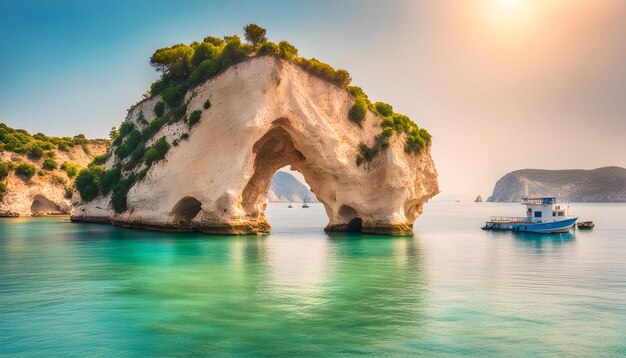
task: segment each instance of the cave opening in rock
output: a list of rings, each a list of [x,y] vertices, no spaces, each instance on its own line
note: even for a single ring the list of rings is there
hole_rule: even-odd
[[[191,222],[196,215],[201,211],[202,205],[200,201],[193,197],[188,196],[179,200],[172,210],[170,214],[172,217],[174,223],[187,223]]]
[[[351,232],[361,232],[362,230],[362,219],[357,217],[353,219],[347,224],[346,231]]]
[[[43,195],[37,194],[33,199],[31,207],[31,212],[34,214],[42,214],[55,213],[53,214],[61,213],[62,211],[59,205],[54,202]]]

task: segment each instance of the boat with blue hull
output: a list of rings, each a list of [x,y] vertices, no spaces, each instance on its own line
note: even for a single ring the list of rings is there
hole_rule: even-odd
[[[525,217],[491,217],[482,229],[485,230],[505,230],[519,232],[546,233],[567,233],[574,227],[578,218],[569,216],[569,206],[558,201],[556,197],[543,197],[539,198],[523,198],[523,203],[527,208]]]

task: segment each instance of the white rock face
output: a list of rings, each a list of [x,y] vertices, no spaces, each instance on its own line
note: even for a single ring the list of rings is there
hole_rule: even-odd
[[[355,100],[345,89],[309,74],[294,64],[269,56],[254,58],[231,67],[186,94],[187,113],[202,110],[201,121],[189,130],[185,122],[177,122],[163,127],[153,138],[165,136],[170,143],[188,131],[189,138],[172,147],[164,160],[154,164],[142,181],[137,182],[128,195],[128,210],[120,214],[114,213],[105,197],[77,206],[72,218],[77,221],[109,221],[115,224],[177,231],[198,230],[210,233],[264,233],[270,229],[264,214],[270,181],[277,170],[287,165],[302,173],[319,201],[323,203],[329,218],[328,230],[360,229],[364,232],[398,234],[412,233],[412,224],[422,212],[424,203],[438,192],[437,173],[428,147],[418,156],[404,153],[404,136],[393,135],[389,148],[380,151],[369,164],[357,166],[355,162],[359,143],[373,144],[375,135],[381,132],[379,116],[370,111],[360,127],[348,119],[348,112]],[[127,120],[135,121],[140,110],[148,120],[154,119],[153,108],[160,98],[156,96],[136,105],[129,113]],[[212,105],[208,110],[202,107],[208,98]],[[115,160],[112,156],[107,164],[110,168]]]

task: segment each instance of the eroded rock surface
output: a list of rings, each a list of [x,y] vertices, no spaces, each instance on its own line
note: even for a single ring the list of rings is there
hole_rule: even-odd
[[[411,234],[413,223],[422,212],[424,203],[438,192],[437,173],[428,146],[418,156],[404,153],[404,136],[393,136],[389,147],[380,151],[371,162],[358,167],[355,162],[359,143],[373,144],[375,135],[381,132],[379,116],[369,110],[361,128],[346,117],[355,100],[345,89],[309,74],[292,63],[270,56],[262,56],[235,65],[186,93],[187,115],[197,110],[202,110],[201,121],[190,129],[183,121],[166,124],[153,138],[165,137],[169,143],[179,140],[169,151],[165,159],[151,166],[144,179],[137,182],[130,190],[127,197],[128,209],[119,215],[110,208],[109,197],[100,197],[89,203],[82,203],[75,209],[72,219],[76,221],[104,221],[120,225],[178,231],[198,230],[210,233],[244,234],[268,232],[270,228],[264,213],[271,179],[278,169],[287,165],[302,173],[320,202],[324,204],[329,220],[326,229],[332,231],[361,230],[368,233]],[[136,121],[141,111],[148,121],[155,117],[153,109],[161,96],[155,96],[136,105],[129,113],[126,121]],[[113,154],[107,163],[109,169],[117,162]],[[210,108],[202,109],[207,99],[212,104]],[[180,139],[188,131],[189,138],[185,140]]]

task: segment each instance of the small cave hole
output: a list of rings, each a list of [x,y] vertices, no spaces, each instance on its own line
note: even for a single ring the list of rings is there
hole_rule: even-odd
[[[362,230],[362,221],[361,219],[357,217],[358,218],[353,218],[348,224],[346,228],[347,231],[350,232],[361,232]]]
[[[176,204],[172,210],[171,214],[175,223],[188,223],[200,212],[202,205],[200,201],[192,197],[184,197]]]

